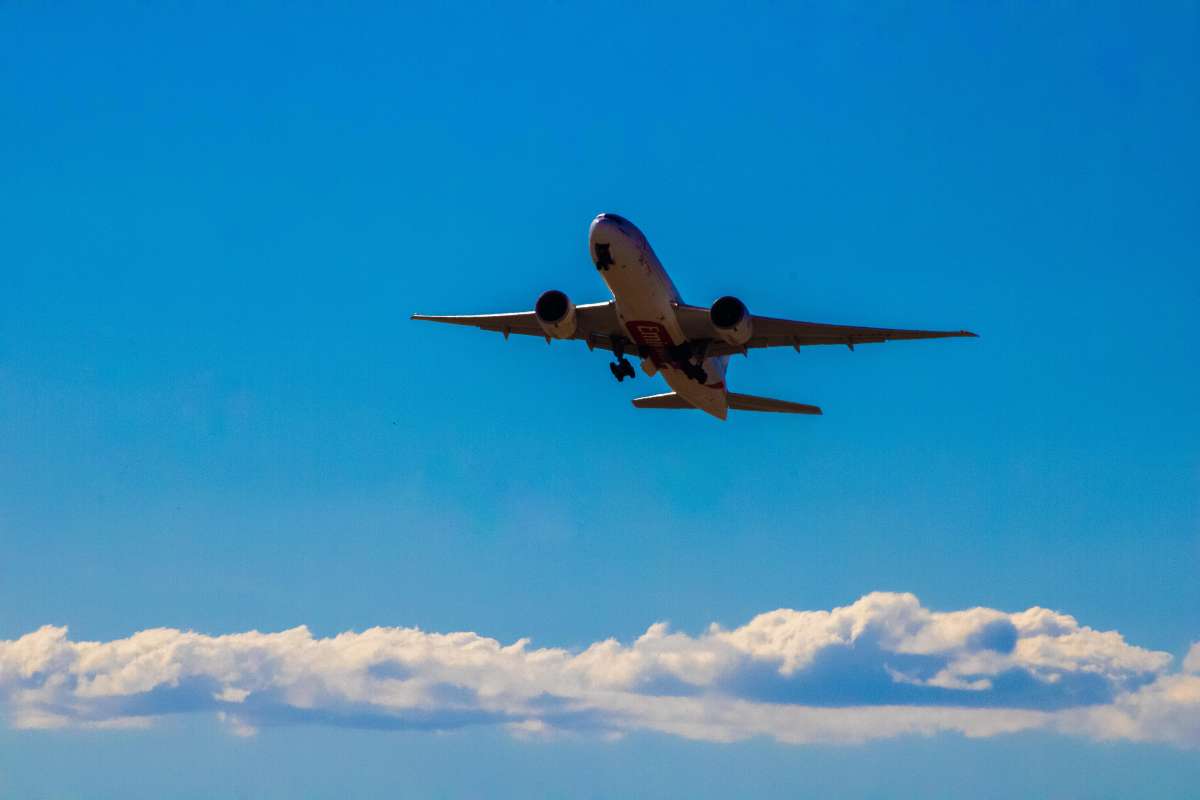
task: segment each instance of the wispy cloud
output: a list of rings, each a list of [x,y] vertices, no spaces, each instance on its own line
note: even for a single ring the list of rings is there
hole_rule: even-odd
[[[277,633],[253,632],[216,636],[158,628],[109,642],[73,642],[64,628],[47,626],[13,641],[0,641],[0,698],[12,727],[144,725],[161,716],[187,712],[217,713],[240,735],[270,726],[302,723],[384,729],[446,730],[471,725],[503,725],[522,738],[578,732],[609,736],[646,729],[715,742],[765,735],[789,743],[856,742],[905,734],[955,731],[972,737],[1039,729],[1098,738],[1160,741],[1200,748],[1200,643],[1195,644],[1179,669],[1172,669],[1170,655],[1129,645],[1119,633],[1092,630],[1067,615],[1036,607],[1013,614],[985,608],[948,612],[930,612],[912,594],[872,593],[845,607],[815,611],[775,610],[730,631],[714,626],[694,637],[655,623],[635,642],[599,641],[581,651],[532,647],[525,638],[509,645],[469,632],[441,634],[406,628],[377,628],[316,639],[305,626]]]

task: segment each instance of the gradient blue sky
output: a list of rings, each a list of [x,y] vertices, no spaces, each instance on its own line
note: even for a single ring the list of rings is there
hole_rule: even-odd
[[[553,4],[533,9],[191,4],[74,6],[16,2],[0,11],[0,640],[49,624],[70,625],[72,638],[106,640],[163,625],[216,634],[307,625],[317,634],[401,624],[576,648],[611,635],[628,641],[658,619],[695,634],[712,621],[732,627],[775,607],[830,609],[874,590],[913,591],[930,609],[1049,607],[1179,658],[1200,635],[1200,313],[1200,6],[1139,4],[764,6]],[[518,742],[489,729],[441,735],[278,727],[247,741],[221,733],[210,718],[179,717],[149,732],[0,730],[0,796],[158,796],[166,786],[200,796],[564,794],[935,796],[1177,796],[1200,781],[1195,752],[1024,734],[978,741],[942,736],[837,748],[695,743],[645,733],[620,741]],[[734,389],[823,405],[822,419],[735,414],[724,425],[698,414],[636,411],[627,401],[663,385],[643,377],[617,386],[599,351],[414,323],[408,314],[524,310],[548,287],[583,303],[608,297],[586,255],[587,222],[604,209],[637,221],[690,303],[736,293],[757,313],[866,325],[972,328],[982,339],[756,353],[730,364]]]

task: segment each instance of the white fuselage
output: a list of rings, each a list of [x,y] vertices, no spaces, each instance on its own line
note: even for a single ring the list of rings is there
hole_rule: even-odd
[[[601,214],[592,221],[589,233],[589,249],[596,267],[613,295],[618,318],[631,345],[631,351],[640,354],[642,370],[648,375],[661,374],[672,389],[694,406],[721,419],[727,417],[728,405],[725,383],[726,357],[705,358],[702,365],[708,377],[703,384],[687,376],[679,367],[679,356],[676,349],[688,343],[677,318],[676,309],[683,301],[643,233],[627,220],[614,214]]]

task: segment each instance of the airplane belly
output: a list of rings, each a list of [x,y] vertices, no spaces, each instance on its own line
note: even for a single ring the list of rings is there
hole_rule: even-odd
[[[654,347],[668,347],[682,343],[686,339],[676,318],[670,293],[656,275],[637,270],[640,274],[617,276],[608,283],[614,297],[618,317],[632,341],[642,345]]]
[[[673,285],[642,235],[631,228],[623,228],[620,224],[598,226],[594,223],[591,239],[594,259],[601,276],[613,294],[619,319],[631,341],[649,350],[679,345],[686,339],[675,315],[674,304],[678,299]]]

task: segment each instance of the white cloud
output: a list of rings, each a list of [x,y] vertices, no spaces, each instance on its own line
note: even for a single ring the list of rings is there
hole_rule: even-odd
[[[1183,671],[1195,674],[1200,674],[1200,641],[1192,645],[1182,664]]]
[[[1170,671],[1170,655],[1129,645],[1119,633],[1096,631],[1061,613],[1038,608],[1012,614],[982,607],[950,612],[929,611],[912,594],[872,593],[845,607],[814,611],[776,610],[729,631],[714,625],[697,637],[673,631],[659,622],[634,642],[599,641],[581,651],[532,647],[525,638],[509,645],[472,633],[439,634],[404,628],[378,628],[317,639],[304,627],[267,635],[256,631],[215,637],[170,629],[147,630],[112,642],[73,642],[64,628],[48,626],[13,641],[0,641],[0,700],[13,727],[144,725],[163,715],[190,712],[217,713],[238,736],[268,726],[303,722],[344,726],[441,730],[480,724],[502,725],[518,738],[542,738],[577,732],[610,737],[642,729],[719,742],[765,735],[787,743],[844,742],[948,731],[979,737],[1039,728],[1100,739],[1153,740],[1200,748],[1200,644],[1193,646],[1180,671]]]

